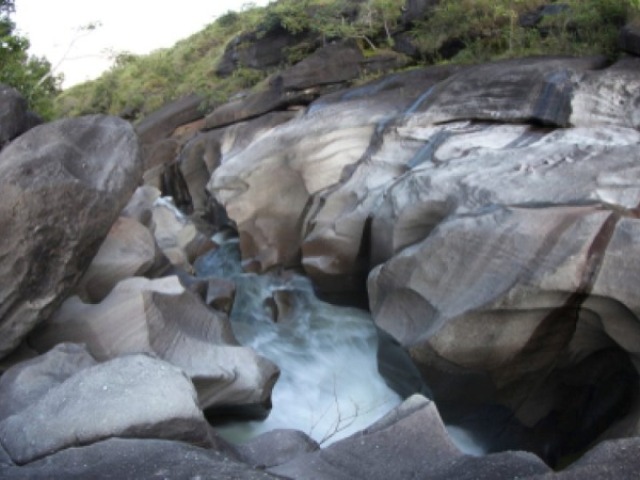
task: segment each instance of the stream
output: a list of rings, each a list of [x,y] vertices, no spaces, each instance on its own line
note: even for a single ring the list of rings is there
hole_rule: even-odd
[[[367,427],[383,416],[402,401],[401,397],[388,386],[378,370],[377,361],[378,338],[376,329],[368,312],[354,308],[337,306],[320,301],[315,295],[310,281],[302,275],[290,272],[273,272],[260,275],[242,272],[237,238],[221,243],[220,248],[201,257],[195,263],[196,275],[201,278],[214,277],[231,279],[236,285],[236,296],[230,318],[233,330],[240,343],[251,347],[280,367],[282,373],[272,392],[272,409],[265,420],[235,421],[214,428],[222,437],[234,443],[241,443],[253,437],[274,429],[296,429],[306,433],[324,447]],[[451,431],[461,449],[470,453],[477,453],[463,432]]]

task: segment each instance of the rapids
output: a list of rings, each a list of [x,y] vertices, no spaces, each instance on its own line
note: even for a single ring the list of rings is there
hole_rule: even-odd
[[[274,388],[272,398],[272,410],[266,419],[259,421],[237,421],[217,427],[218,432],[230,441],[241,442],[259,434],[275,429],[295,429],[303,431],[324,446],[350,435],[368,426],[401,402],[401,397],[388,387],[377,368],[377,334],[369,313],[353,308],[335,306],[318,300],[308,279],[301,275],[288,272],[260,274],[242,273],[236,239],[223,244],[219,249],[200,258],[195,264],[198,277],[214,276],[231,279],[237,284],[237,292],[230,319],[236,336],[241,344],[252,347],[260,354],[276,363],[281,368],[281,375]]]

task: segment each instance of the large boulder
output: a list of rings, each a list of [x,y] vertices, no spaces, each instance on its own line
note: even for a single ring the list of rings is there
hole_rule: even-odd
[[[132,355],[119,358],[82,370],[46,392],[36,401],[20,411],[0,422],[0,441],[16,464],[28,463],[66,448],[90,444],[110,437],[153,438],[182,440],[205,446],[209,444],[209,427],[198,405],[195,391],[191,382],[180,369],[161,361],[145,355]]]
[[[0,208],[0,299],[0,357],[9,353],[36,324],[50,315],[79,280],[137,185],[142,173],[137,136],[128,123],[115,117],[91,116],[75,119],[65,119],[31,129],[0,152],[0,188],[4,194]]]
[[[0,476],[6,480],[48,480],[53,478],[82,480],[90,478],[97,480],[170,478],[175,479],[230,480],[273,480],[280,478],[251,468],[220,452],[177,441],[153,439],[111,438],[90,445],[66,449],[20,467],[14,466],[0,467]]]
[[[317,50],[311,55],[291,67],[280,72],[269,79],[265,89],[228,103],[214,110],[205,120],[205,128],[216,128],[256,117],[275,110],[282,110],[295,105],[307,105],[324,93],[355,80],[360,74],[360,64],[365,58],[355,42],[344,43],[328,45]]]
[[[306,58],[271,79],[272,83],[281,87],[286,91],[293,90],[303,90],[313,87],[317,87],[325,85],[338,84],[355,80],[360,74],[360,62],[365,59],[356,42],[345,42],[324,46]]]
[[[146,117],[137,124],[136,129],[142,145],[152,145],[168,137],[177,128],[182,125],[198,120],[204,116],[202,105],[204,100],[200,95],[192,94],[183,97],[168,104]]]
[[[164,265],[168,263],[163,257],[151,231],[135,219],[121,216],[115,222],[90,265],[80,281],[76,293],[92,303],[100,302],[115,286],[120,281],[133,276],[143,276],[153,270],[162,270]]]
[[[640,335],[635,319],[640,307],[630,288],[635,283],[637,248],[628,240],[640,226],[637,220],[596,204],[580,206],[543,204],[492,208],[487,211],[455,217],[440,224],[424,241],[406,248],[370,275],[371,306],[376,322],[406,346],[429,384],[449,421],[461,422],[460,411],[469,417],[475,412],[492,421],[496,428],[480,429],[490,447],[497,449],[518,447],[536,451],[552,463],[564,456],[579,453],[617,421],[626,427],[615,436],[638,435],[638,422],[632,408],[638,389],[638,351],[635,341]]]
[[[289,62],[288,50],[306,41],[312,45],[316,42],[305,32],[294,35],[282,27],[278,26],[265,32],[249,32],[239,35],[229,42],[221,59],[216,67],[216,74],[225,77],[230,75],[239,68],[248,68],[260,70],[266,70],[276,67],[280,67]]]
[[[416,107],[417,114],[415,120],[423,125],[461,120],[481,120],[510,123],[530,123],[562,127],[570,125],[570,117],[572,113],[572,98],[575,87],[584,73],[607,66],[606,59],[598,57],[577,58],[565,57],[533,57],[482,64],[468,68],[438,85]]]
[[[45,350],[60,342],[84,343],[95,358],[102,361],[126,354],[143,352],[152,353],[184,370],[195,383],[202,408],[217,407],[269,407],[272,388],[279,374],[278,368],[271,362],[259,356],[251,349],[238,345],[226,316],[207,308],[199,297],[183,287],[176,276],[153,280],[136,277],[120,282],[100,304],[85,304],[77,297],[70,297],[55,314],[30,337],[30,343],[39,350]]]

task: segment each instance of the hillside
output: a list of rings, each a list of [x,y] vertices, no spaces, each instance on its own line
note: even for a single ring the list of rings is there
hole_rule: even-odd
[[[304,58],[319,47],[339,40],[352,39],[370,61],[355,83],[361,83],[386,72],[439,63],[475,63],[488,60],[543,54],[601,54],[616,57],[620,27],[638,15],[638,0],[569,0],[562,2],[538,0],[281,0],[264,7],[249,6],[240,12],[228,12],[202,30],[179,42],[174,47],[139,56],[121,52],[112,68],[96,80],[76,86],[62,93],[56,100],[57,116],[74,116],[91,113],[110,113],[134,120],[144,117],[166,103],[191,93],[197,93],[203,100],[202,109],[209,110],[247,89],[258,89],[269,75]]]

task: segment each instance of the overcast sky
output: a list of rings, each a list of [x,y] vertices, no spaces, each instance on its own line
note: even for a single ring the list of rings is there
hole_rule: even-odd
[[[31,40],[31,54],[47,57],[57,71],[65,74],[65,87],[96,77],[110,65],[109,53],[125,51],[143,54],[159,48],[170,47],[177,41],[198,31],[217,17],[229,10],[241,10],[248,1],[244,0],[180,0],[176,2],[161,2],[157,0],[15,0],[16,11],[14,17],[18,30]],[[80,28],[92,22],[100,22],[101,26],[85,36],[79,32]],[[266,5],[270,0],[253,0],[256,5]]]

